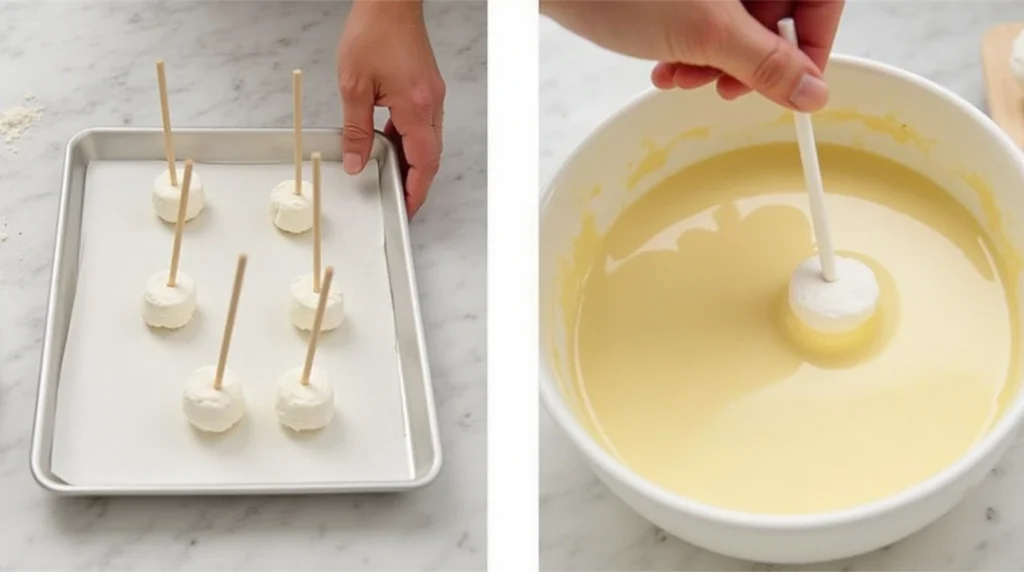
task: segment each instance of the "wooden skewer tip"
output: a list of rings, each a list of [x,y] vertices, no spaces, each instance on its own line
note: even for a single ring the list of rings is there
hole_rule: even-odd
[[[294,195],[301,195],[302,179],[302,92],[301,71],[297,69],[293,71],[293,129],[294,135],[293,139],[294,171]]]
[[[236,269],[227,318],[225,323],[213,387],[216,389],[221,390],[232,334],[237,313],[237,309],[247,264],[247,254],[240,254],[237,260]]]
[[[321,226],[321,187],[322,183],[321,178],[321,159],[322,157],[320,152],[314,152],[311,156],[313,168],[313,270],[314,292],[319,293],[321,290],[321,255],[322,251]]]
[[[176,169],[173,146],[169,110],[168,97],[166,85],[166,78],[164,61],[161,59],[156,61],[156,66],[159,96],[161,108],[161,114],[166,160],[168,167],[168,173],[170,182],[172,186],[178,186],[178,179]]]
[[[176,217],[175,228],[172,250],[172,256],[167,286],[172,287],[176,286],[177,277],[180,260],[180,254],[188,202],[193,166],[193,162],[188,159],[185,163],[184,175],[179,197],[179,205]]]
[[[334,271],[332,266],[328,266],[325,270],[323,280],[323,285],[318,299],[318,303],[310,336],[300,382],[303,385],[308,385],[317,346],[318,338],[322,326],[323,318]]]

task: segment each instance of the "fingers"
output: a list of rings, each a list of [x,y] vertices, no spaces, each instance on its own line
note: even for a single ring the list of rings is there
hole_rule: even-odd
[[[372,83],[361,77],[339,73],[339,85],[343,106],[343,118],[344,122],[342,136],[343,158],[343,167],[348,174],[355,174],[361,172],[368,160],[372,148],[373,138],[373,123],[374,95]]]
[[[802,0],[797,2],[753,2],[744,4],[750,16],[770,33],[777,35],[776,24],[781,19],[790,15],[795,19],[801,50],[819,71],[824,70],[831,52],[844,5],[844,0]],[[718,94],[726,100],[733,100],[753,91],[744,81],[710,67],[668,62],[660,62],[652,71],[652,83],[661,90],[675,87],[690,89],[715,81]],[[812,90],[811,96],[797,95],[780,102],[777,88],[774,100],[789,107],[798,108],[804,107],[809,111],[824,105],[820,91]],[[761,57],[760,62],[764,62],[764,49],[750,49],[751,44],[764,45],[763,33],[761,38],[745,43],[746,53],[757,52]],[[749,22],[744,22],[743,29],[750,32]],[[768,73],[763,68],[760,74],[771,75],[779,72]],[[821,76],[812,69],[810,73],[815,77]],[[769,62],[762,65],[769,67],[777,65]],[[790,63],[799,63],[797,58],[792,58]],[[827,102],[827,89],[823,94]],[[765,92],[763,84],[759,90]],[[730,36],[729,44],[734,44]],[[776,54],[771,58],[781,58]]]
[[[778,21],[788,16],[793,17],[797,30],[800,48],[821,71],[825,70],[837,31],[844,5],[844,0],[801,0],[794,3],[786,2],[755,2],[745,4],[749,14],[769,30],[776,34]],[[717,82],[717,91],[725,100],[733,100],[749,93],[751,89],[731,76],[724,76]]]
[[[670,89],[674,87],[673,78],[675,64],[667,62],[659,62],[653,67],[651,74],[651,81],[654,86],[659,89],[664,90]]]
[[[828,88],[820,78],[820,71],[811,59],[799,49],[780,37],[777,32],[768,30],[747,13],[735,14],[724,43],[729,49],[715,50],[709,54],[709,65],[718,69],[779,104],[796,110],[810,112],[824,107],[828,99]],[[743,10],[737,5],[736,10]]]
[[[407,180],[409,168],[408,162],[406,158],[401,135],[397,131],[392,120],[388,118],[383,133],[392,143],[395,147],[401,179],[403,183]],[[407,191],[405,194],[407,199]]]
[[[404,182],[408,169],[408,164],[405,157],[402,145],[402,140],[401,136],[396,129],[392,120],[388,118],[383,131],[384,134],[392,143],[395,146],[399,161],[399,169]]]
[[[799,4],[801,0],[795,2],[785,1],[768,1],[748,2],[744,3],[747,12],[764,27],[773,33],[777,32],[777,24],[783,18],[793,16],[794,4]],[[724,99],[731,101],[743,96],[751,92],[751,88],[731,76],[723,76],[718,81],[716,87],[718,94]]]
[[[441,124],[443,109],[443,94],[437,94],[433,91],[415,90],[408,102],[391,108],[391,120],[402,141],[402,147],[408,167],[405,185],[408,212],[410,217],[416,213],[425,201],[429,188],[439,168],[442,147]]]
[[[721,76],[717,82],[716,89],[719,95],[724,99],[731,101],[749,93],[753,90],[735,78],[730,76]]]
[[[677,63],[660,62],[653,67],[651,79],[653,86],[663,90],[677,87],[683,89],[692,89],[706,85],[721,77],[721,71],[708,67]]]
[[[721,72],[713,68],[701,66],[694,66],[683,64],[676,64],[672,79],[675,86],[682,89],[692,89],[706,85],[714,81],[721,76]]]
[[[777,25],[780,20],[787,17],[792,17],[796,5],[800,4],[803,0],[790,0],[788,1],[761,1],[745,2],[744,6],[747,12],[767,29],[774,32],[777,31]]]
[[[844,5],[843,0],[805,0],[797,3],[793,15],[801,48],[810,58],[821,71],[825,70],[838,28]]]
[[[406,204],[408,215],[411,219],[416,214],[425,202],[430,186],[436,173],[436,169],[432,172],[417,168],[410,168],[406,177]]]
[[[405,153],[402,137],[398,132],[394,125],[393,121],[389,119],[386,124],[384,130],[385,136],[394,144],[398,158],[399,169],[402,180],[406,187],[404,195],[408,216],[411,218],[416,211],[421,207],[425,200],[425,196],[420,194],[410,195],[408,188],[409,165]]]

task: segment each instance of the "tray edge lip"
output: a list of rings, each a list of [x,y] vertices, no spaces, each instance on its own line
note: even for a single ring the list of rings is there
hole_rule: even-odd
[[[399,167],[398,154],[395,145],[384,133],[377,131],[375,136],[384,146],[392,176],[398,181],[399,197],[403,219],[400,228],[403,252],[408,264],[410,296],[416,332],[417,344],[420,348],[420,368],[423,372],[424,394],[427,408],[431,438],[431,445],[434,451],[432,463],[426,473],[409,481],[409,489],[421,488],[433,482],[440,473],[444,460],[437,415],[432,376],[425,337],[415,266],[413,260],[409,219],[404,194],[404,184]]]
[[[404,185],[398,165],[398,152],[393,142],[382,131],[374,130],[374,139],[382,144],[387,157],[389,170],[398,182],[403,218],[400,228],[402,252],[408,263],[409,283],[417,343],[420,348],[420,366],[424,374],[423,382],[431,444],[434,454],[430,467],[423,475],[406,480],[377,482],[339,486],[303,485],[299,487],[284,485],[255,486],[249,485],[234,486],[226,485],[186,487],[136,486],[129,488],[109,486],[78,486],[57,480],[52,472],[42,469],[41,422],[46,415],[42,412],[44,389],[49,392],[53,373],[49,365],[54,327],[57,285],[62,278],[63,244],[65,240],[70,180],[74,152],[85,139],[94,134],[139,133],[159,132],[161,128],[140,126],[120,127],[93,126],[85,128],[72,135],[65,146],[57,217],[55,222],[53,256],[48,287],[42,344],[29,451],[30,474],[40,487],[59,496],[142,496],[229,495],[234,496],[257,495],[348,494],[409,491],[427,486],[437,478],[444,463],[431,370],[428,357],[415,269],[413,265],[409,221],[404,198]],[[291,132],[289,128],[265,127],[179,127],[176,132],[200,133],[214,131],[240,133],[274,133]],[[327,127],[303,127],[304,132],[342,135],[344,129]]]
[[[54,248],[49,281],[39,370],[30,447],[30,471],[34,480],[44,489],[60,494],[65,494],[71,491],[72,485],[58,481],[51,471],[44,471],[42,465],[41,424],[46,416],[43,411],[44,391],[49,392],[53,374],[50,367],[58,285],[63,276],[63,244],[66,239],[66,228],[71,170],[73,166],[73,153],[82,140],[99,130],[95,128],[87,128],[76,133],[70,138],[65,146],[60,193],[54,231]]]

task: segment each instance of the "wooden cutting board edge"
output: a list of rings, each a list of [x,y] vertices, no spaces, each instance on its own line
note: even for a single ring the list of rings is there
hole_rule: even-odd
[[[982,66],[985,84],[988,114],[1019,146],[1024,147],[1024,93],[1014,77],[1009,65],[1009,59],[1014,38],[1024,29],[1024,22],[1012,22],[997,25],[989,29],[983,37],[981,46]]]

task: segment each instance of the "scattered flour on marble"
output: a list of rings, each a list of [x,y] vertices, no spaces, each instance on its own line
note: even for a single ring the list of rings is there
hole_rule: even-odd
[[[45,107],[36,105],[37,98],[32,92],[25,92],[23,96],[23,104],[0,110],[0,134],[3,138],[7,150],[13,153],[18,153],[15,143],[31,125],[41,120]]]

